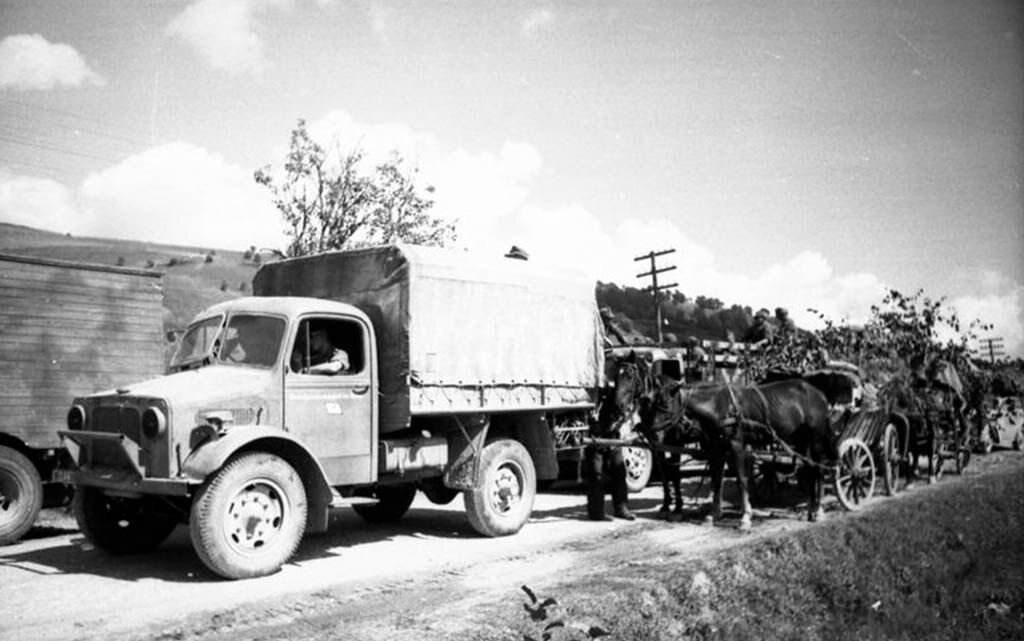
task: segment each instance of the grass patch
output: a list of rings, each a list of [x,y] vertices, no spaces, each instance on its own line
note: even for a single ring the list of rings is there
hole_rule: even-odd
[[[617,639],[958,639],[1024,639],[1024,467],[1017,462],[1011,468],[923,488],[899,500],[796,532],[766,536],[700,559],[642,559],[623,568],[617,575],[586,584],[575,583],[550,590],[564,606],[560,616],[571,622],[582,622],[551,638],[587,638],[582,629],[599,624]],[[518,639],[536,635],[528,624],[512,624]]]

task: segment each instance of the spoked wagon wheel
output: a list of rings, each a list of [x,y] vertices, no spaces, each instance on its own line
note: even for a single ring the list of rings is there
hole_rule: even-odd
[[[859,509],[873,494],[875,482],[875,469],[870,450],[864,441],[855,437],[845,439],[840,445],[839,452],[839,467],[834,478],[834,486],[838,500],[844,508],[851,511]]]
[[[894,424],[890,422],[885,426],[879,446],[880,450],[880,462],[882,478],[885,491],[888,496],[894,496],[898,490],[899,472],[903,457],[900,448],[898,432]]]

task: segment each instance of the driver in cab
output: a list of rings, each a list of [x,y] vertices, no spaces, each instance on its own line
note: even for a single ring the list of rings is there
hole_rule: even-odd
[[[309,333],[309,345],[308,356],[303,348],[305,342],[301,331],[291,358],[291,367],[292,371],[304,374],[319,375],[333,375],[350,370],[350,363],[348,355],[344,350],[335,347],[331,341],[326,329],[321,327],[313,327]]]

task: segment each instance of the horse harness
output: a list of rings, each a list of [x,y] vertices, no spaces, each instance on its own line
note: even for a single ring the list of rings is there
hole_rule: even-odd
[[[756,428],[762,430],[768,434],[772,441],[788,454],[806,464],[826,470],[834,470],[833,466],[824,465],[796,451],[780,437],[770,423],[758,421],[744,416],[731,383],[726,383],[725,387],[729,394],[731,407],[726,417],[720,424],[724,427],[729,427],[737,424]],[[699,422],[686,415],[685,404],[680,402],[669,418],[651,427],[653,431],[662,431],[668,429],[672,425],[684,425],[692,429],[694,422],[706,439],[710,440],[710,436]],[[758,394],[767,414],[768,401],[762,390],[756,386],[751,387]]]

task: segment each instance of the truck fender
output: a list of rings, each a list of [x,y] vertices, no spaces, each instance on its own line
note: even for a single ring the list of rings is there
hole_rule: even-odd
[[[223,466],[233,454],[245,451],[262,451],[272,453],[284,459],[296,470],[302,479],[306,491],[308,504],[307,532],[321,532],[326,530],[328,513],[332,500],[332,490],[321,465],[302,442],[279,428],[263,425],[235,426],[219,438],[205,442],[192,451],[182,465],[182,474],[195,482],[200,483]]]

